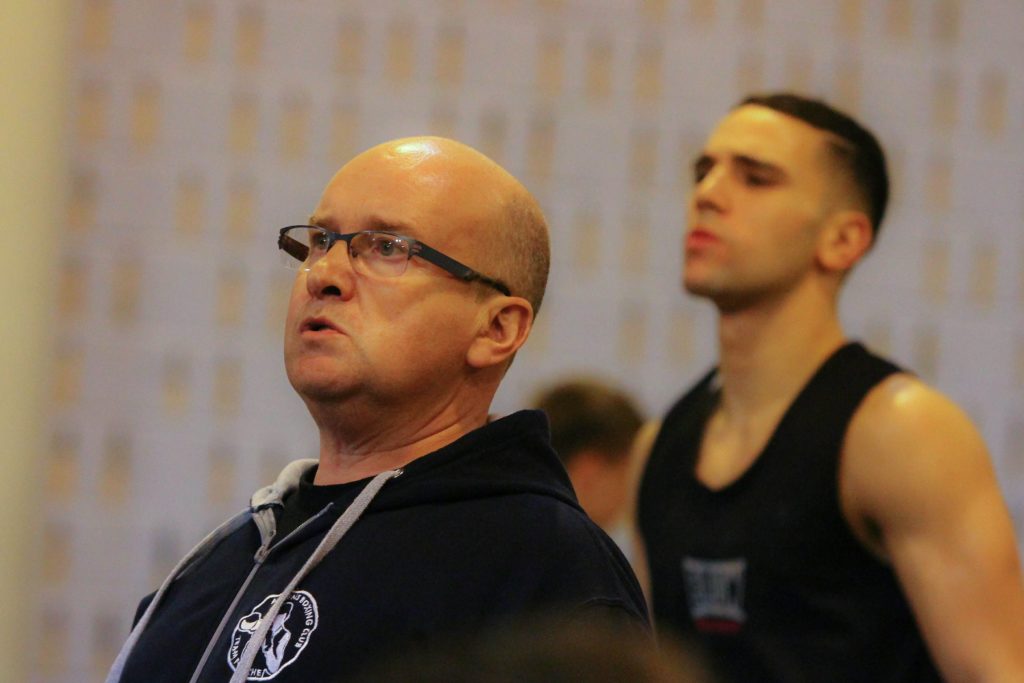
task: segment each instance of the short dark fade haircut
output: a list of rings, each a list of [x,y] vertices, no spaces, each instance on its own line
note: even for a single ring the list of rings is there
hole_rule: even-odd
[[[873,235],[877,238],[889,198],[889,181],[884,152],[876,136],[848,115],[821,101],[790,93],[782,92],[747,96],[735,108],[747,105],[766,107],[800,120],[818,129],[831,134],[839,139],[830,143],[830,148],[838,162],[849,171],[852,181],[866,203],[868,216],[871,221]]]
[[[624,392],[596,379],[582,378],[564,381],[549,388],[535,399],[533,406],[547,412],[551,430],[551,443],[562,462],[568,464],[579,451],[592,450],[613,461],[626,459],[636,435],[643,423],[643,418],[631,398]]]

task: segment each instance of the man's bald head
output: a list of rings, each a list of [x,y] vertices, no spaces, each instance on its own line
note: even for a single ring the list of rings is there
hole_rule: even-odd
[[[447,210],[457,223],[453,227],[463,234],[457,236],[469,253],[464,255],[467,264],[508,285],[512,293],[529,301],[536,315],[544,296],[550,261],[550,247],[546,220],[534,197],[514,176],[484,154],[460,142],[442,137],[422,136],[397,139],[380,144],[360,154],[342,168],[332,183],[347,173],[358,172],[362,166],[386,164],[409,171],[408,192],[421,195],[430,194],[440,209]],[[444,221],[443,211],[434,219]]]

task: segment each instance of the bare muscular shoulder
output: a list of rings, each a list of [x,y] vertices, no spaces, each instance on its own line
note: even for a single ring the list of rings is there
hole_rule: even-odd
[[[855,413],[846,435],[840,469],[840,494],[843,511],[854,532],[871,551],[891,563],[944,676],[949,680],[1024,681],[1024,591],[1013,525],[982,438],[966,414],[948,398],[916,378],[901,374],[889,377],[872,390]]]
[[[840,475],[840,494],[845,515],[857,535],[876,554],[887,557],[884,534],[894,524],[911,524],[941,517],[955,491],[969,484],[987,486],[995,483],[992,468],[982,439],[966,414],[946,396],[912,375],[900,373],[888,377],[868,393],[852,419],[845,438]]]

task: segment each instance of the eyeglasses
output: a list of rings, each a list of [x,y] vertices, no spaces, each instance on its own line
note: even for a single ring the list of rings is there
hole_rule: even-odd
[[[372,230],[341,234],[317,226],[295,225],[282,228],[279,232],[278,246],[286,266],[292,269],[307,271],[339,241],[346,242],[353,267],[358,273],[384,277],[399,277],[404,273],[412,257],[417,256],[441,268],[464,282],[479,282],[495,289],[505,295],[510,295],[510,289],[499,280],[488,277],[415,239],[384,231]]]

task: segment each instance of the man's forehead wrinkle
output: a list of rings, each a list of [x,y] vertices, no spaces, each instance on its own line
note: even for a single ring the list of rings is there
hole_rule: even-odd
[[[387,219],[381,216],[375,215],[371,215],[365,219],[363,229],[397,233],[409,237],[418,238],[419,236],[416,226],[406,222]]]
[[[332,224],[340,220],[348,221],[357,218],[361,222],[373,222],[382,224],[403,223],[388,215],[387,211],[381,213],[373,207],[379,204],[378,197],[396,195],[412,197],[429,197],[435,194],[439,185],[439,173],[422,170],[414,170],[397,157],[371,150],[345,165],[337,172],[321,195],[320,202],[310,218],[316,224]],[[353,213],[364,214],[354,217],[347,214]]]
[[[415,226],[407,222],[390,219],[377,215],[371,215],[363,218],[353,225],[343,225],[333,218],[324,216],[320,214],[312,214],[308,220],[308,225],[320,227],[341,233],[355,232],[365,230],[371,230],[396,233],[408,237],[419,238],[418,231]]]

